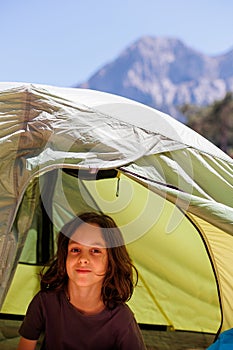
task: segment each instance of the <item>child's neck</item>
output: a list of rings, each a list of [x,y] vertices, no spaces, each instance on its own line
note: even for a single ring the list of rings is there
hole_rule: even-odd
[[[74,288],[72,285],[68,284],[67,292],[70,303],[74,306],[81,312],[84,314],[91,315],[96,314],[102,311],[105,307],[101,297],[101,291],[96,291],[96,289],[94,288],[87,288],[83,287],[79,288]]]

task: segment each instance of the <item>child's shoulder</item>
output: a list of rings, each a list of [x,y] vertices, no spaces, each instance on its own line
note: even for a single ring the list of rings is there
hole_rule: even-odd
[[[131,322],[134,318],[134,315],[132,311],[128,305],[124,303],[116,306],[112,311],[112,313],[116,319],[119,319],[119,321],[124,323],[127,324]]]
[[[34,300],[45,302],[47,302],[49,303],[56,300],[58,301],[62,298],[64,293],[63,290],[55,291],[57,290],[51,290],[47,289],[49,290],[41,290],[34,296]]]

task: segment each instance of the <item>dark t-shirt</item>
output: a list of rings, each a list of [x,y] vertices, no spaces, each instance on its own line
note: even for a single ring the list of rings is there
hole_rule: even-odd
[[[112,350],[116,349],[129,350],[145,350],[146,348],[139,328],[132,312],[126,304],[119,305],[112,310],[106,308],[101,312],[95,315],[85,315],[78,311],[67,299],[63,291],[57,292],[53,291],[43,292],[42,291],[37,294],[29,305],[27,313],[19,331],[20,335],[27,339],[34,340],[38,340],[42,332],[44,335],[44,340],[41,349],[52,350]]]

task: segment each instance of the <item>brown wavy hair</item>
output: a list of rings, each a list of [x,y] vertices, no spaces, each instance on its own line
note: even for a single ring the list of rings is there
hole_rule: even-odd
[[[69,240],[76,229],[83,223],[89,223],[96,224],[101,228],[102,234],[106,244],[108,257],[108,265],[106,274],[103,283],[101,293],[102,299],[104,303],[108,308],[112,308],[117,304],[123,303],[129,300],[133,293],[134,287],[137,283],[138,279],[138,274],[137,270],[133,264],[125,245],[123,237],[120,230],[113,219],[109,216],[104,214],[93,212],[87,212],[77,216],[63,226],[58,236],[57,249],[57,253],[50,265],[47,271],[41,274],[41,290],[58,290],[62,289],[66,290],[68,281],[68,277],[66,269],[66,262],[68,251],[68,246]],[[133,278],[135,273],[136,279],[134,284]]]

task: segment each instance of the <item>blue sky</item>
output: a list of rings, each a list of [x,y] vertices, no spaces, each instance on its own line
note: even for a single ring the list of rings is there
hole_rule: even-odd
[[[116,58],[125,48],[144,35],[174,37],[179,39],[189,46],[205,54],[215,55],[224,53],[233,48],[233,0],[197,0],[193,1],[181,0],[120,0],[116,1],[108,0],[25,0],[1,0],[0,5],[0,30],[1,34],[0,81],[14,81],[29,82],[61,86],[73,86],[86,80],[101,67]]]

